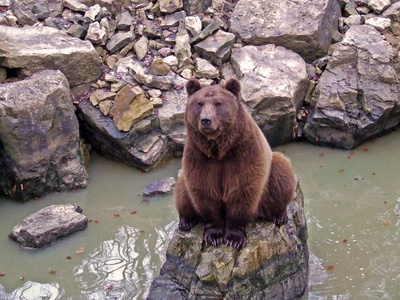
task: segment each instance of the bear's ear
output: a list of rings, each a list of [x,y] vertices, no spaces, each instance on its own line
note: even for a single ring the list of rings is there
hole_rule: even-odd
[[[197,91],[201,89],[201,85],[199,81],[197,79],[193,78],[191,78],[186,84],[186,90],[189,96],[193,94]]]
[[[225,89],[226,89],[232,93],[237,97],[239,98],[240,93],[241,89],[240,83],[237,79],[233,78],[231,78],[225,85]]]

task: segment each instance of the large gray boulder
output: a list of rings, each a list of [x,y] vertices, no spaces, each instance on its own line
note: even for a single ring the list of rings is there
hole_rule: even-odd
[[[398,125],[400,113],[399,100],[399,82],[395,67],[395,51],[380,33],[371,26],[362,25],[360,26],[353,26],[347,31],[344,39],[338,46],[320,79],[314,94],[314,106],[304,129],[305,137],[311,142],[340,148],[351,149],[364,142],[377,136]]]
[[[46,70],[37,73],[22,81],[0,85],[0,195],[5,197],[23,201],[42,196],[50,192],[68,190],[85,187],[88,183],[88,176],[83,163],[79,134],[79,126],[74,109],[67,79],[60,71]]]
[[[294,199],[289,205],[287,210],[289,221],[286,225],[279,228],[274,223],[258,222],[247,227],[248,243],[244,249],[236,250],[231,247],[221,246],[216,247],[204,245],[203,238],[204,226],[198,225],[189,232],[184,232],[176,230],[168,247],[166,255],[167,259],[161,270],[161,275],[154,279],[147,299],[175,299],[295,299],[299,299],[305,292],[307,287],[309,270],[308,263],[307,228],[303,205],[303,195],[298,185]]]
[[[242,99],[249,109],[253,117],[266,136],[269,142],[273,146],[291,142],[296,136],[295,131],[297,127],[296,116],[296,112],[302,105],[308,82],[308,77],[304,60],[297,53],[275,45],[270,44],[263,46],[247,46],[240,48],[234,49],[231,58],[232,67],[242,86]]]
[[[16,69],[24,75],[29,75],[39,70],[48,69],[59,70],[64,73],[68,80],[70,85],[73,86],[94,81],[100,77],[103,72],[103,65],[101,59],[90,42],[81,40],[70,36],[64,32],[50,27],[36,27],[26,26],[22,28],[17,28],[0,25],[0,62],[0,66]]]
[[[240,0],[237,4],[232,15],[230,31],[237,34],[245,43],[254,45],[273,44],[283,46],[296,52],[302,55],[305,60],[309,62],[326,54],[331,43],[333,34],[338,28],[338,21],[340,14],[340,8],[337,0],[326,0],[314,1],[302,0],[298,1],[286,0],[258,0],[252,1]]]
[[[60,205],[53,205],[42,209],[35,213],[30,215],[24,219],[14,227],[9,235],[10,238],[14,240],[22,246],[26,248],[40,249],[60,239],[68,236],[78,231],[84,230],[87,226],[88,218],[81,214],[82,210],[79,206],[71,204],[62,204]]]

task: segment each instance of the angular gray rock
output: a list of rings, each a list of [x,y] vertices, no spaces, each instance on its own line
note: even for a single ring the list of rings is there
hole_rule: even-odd
[[[103,66],[102,61],[90,42],[71,37],[64,32],[46,26],[40,27],[36,27],[26,26],[22,28],[9,27],[0,25],[0,35],[2,38],[0,45],[0,53],[2,53],[2,57],[0,65],[13,69],[18,69],[22,73],[28,75],[39,70],[48,69],[52,69],[59,70],[64,73],[68,80],[70,85],[73,86],[97,80],[101,75],[103,71]]]
[[[337,0],[328,0],[314,1],[302,0],[298,1],[286,0],[258,0],[252,1],[240,0],[237,4],[232,15],[230,31],[236,33],[245,43],[254,45],[273,44],[286,47],[300,54],[306,61],[310,62],[326,54],[331,43],[332,37],[334,33],[338,28],[338,19],[340,15],[340,8]]]
[[[66,237],[78,231],[82,231],[87,227],[88,219],[86,216],[82,215],[82,210],[79,206],[71,204],[62,204],[60,205],[54,205],[44,208],[33,214],[25,218],[13,228],[9,236],[12,239],[24,247],[27,248],[39,249],[51,244],[58,240]]]
[[[287,211],[290,222],[278,229],[274,223],[260,222],[247,226],[248,243],[245,248],[238,251],[226,246],[206,246],[203,242],[204,225],[199,225],[186,232],[176,230],[167,250],[166,261],[161,270],[160,276],[156,277],[151,286],[147,300],[166,299],[284,299],[299,299],[305,293],[308,283],[309,263],[308,265],[307,226],[304,211],[304,202],[301,190],[298,185],[295,197],[289,205]]]
[[[61,16],[64,6],[63,1],[45,0],[39,0],[41,1],[33,0],[11,0],[10,3],[10,7],[11,9],[18,19],[18,23],[22,25],[33,25],[37,20],[36,16],[32,12],[34,6],[39,4],[47,8],[51,17],[56,17]]]
[[[133,32],[129,31],[127,32],[121,32],[114,34],[108,42],[106,46],[106,47],[111,53],[115,53],[117,51],[121,49],[130,43],[135,39],[135,36]]]
[[[213,1],[211,0],[187,0],[183,1],[183,8],[188,16],[204,13],[211,5]]]
[[[69,190],[86,187],[88,183],[88,176],[83,163],[83,154],[80,147],[79,126],[74,109],[67,79],[60,71],[46,70],[37,73],[22,81],[0,85],[0,195],[9,198],[24,201],[45,195],[51,192]]]
[[[145,197],[159,195],[166,195],[171,194],[176,183],[175,179],[172,177],[167,177],[158,181],[151,183],[147,185],[143,194]]]
[[[204,40],[196,44],[195,47],[196,50],[199,54],[202,57],[209,60],[219,66],[224,62],[228,60],[231,53],[231,50],[235,42],[235,34],[229,33],[219,30],[214,34],[208,37]]]
[[[296,117],[297,110],[301,105],[305,95],[308,83],[308,77],[304,60],[298,54],[284,48],[270,44],[263,46],[246,46],[241,48],[233,49],[231,59],[232,67],[242,86],[242,99],[249,108],[252,115],[272,146],[283,144],[292,141],[297,136],[295,131],[297,126]]]
[[[320,79],[314,94],[315,105],[310,114],[304,129],[305,137],[310,141],[314,143],[347,149],[351,149],[364,142],[377,136],[398,125],[400,113],[399,100],[399,82],[395,67],[395,51],[380,33],[372,27],[367,25],[353,26],[347,31],[344,39],[338,46]]]

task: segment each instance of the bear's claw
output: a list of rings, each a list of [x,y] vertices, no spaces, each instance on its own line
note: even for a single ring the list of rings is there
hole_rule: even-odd
[[[196,219],[194,219],[180,218],[178,225],[179,229],[182,231],[188,231],[198,223],[198,220]]]
[[[233,247],[235,249],[239,249],[245,247],[247,243],[246,233],[244,227],[240,227],[240,228],[231,229],[227,229],[226,231],[224,241],[225,239],[225,245]]]
[[[288,221],[288,217],[286,211],[280,216],[280,217],[275,219],[274,222],[278,227],[279,227],[286,224]]]
[[[207,246],[209,244],[215,247],[223,243],[224,239],[224,229],[221,227],[215,227],[210,224],[207,224],[205,228],[204,235],[204,240]]]

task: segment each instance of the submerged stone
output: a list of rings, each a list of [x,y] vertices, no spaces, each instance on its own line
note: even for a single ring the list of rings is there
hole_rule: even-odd
[[[148,184],[146,187],[143,195],[146,197],[148,196],[161,195],[166,195],[171,194],[176,183],[175,179],[172,177],[167,177],[158,181]]]
[[[79,206],[70,204],[63,204],[61,205],[53,205],[42,209],[24,219],[12,229],[9,237],[24,247],[38,249],[42,248],[60,239],[68,236],[78,231],[84,230],[87,226],[88,218],[81,214],[82,210]]]

